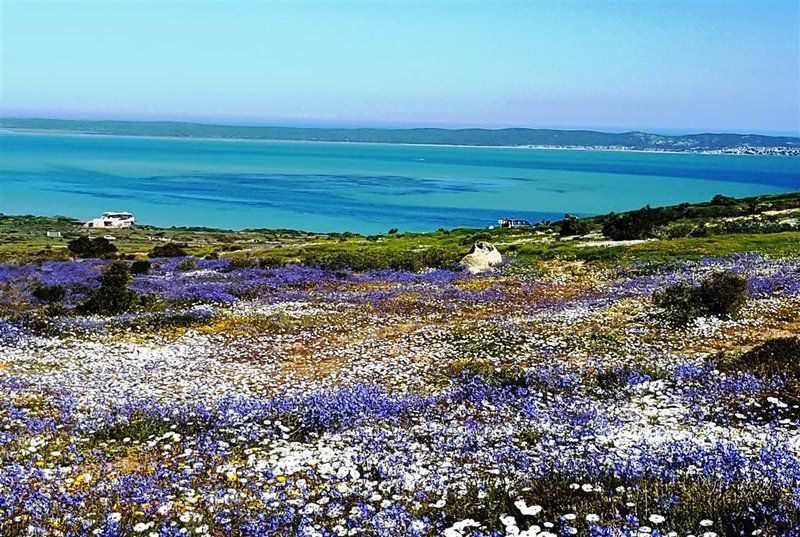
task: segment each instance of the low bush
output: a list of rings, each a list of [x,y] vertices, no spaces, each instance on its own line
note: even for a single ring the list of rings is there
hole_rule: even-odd
[[[194,270],[198,267],[194,258],[190,257],[180,261],[176,265],[176,270],[184,272]]]
[[[151,258],[159,258],[182,257],[188,256],[185,249],[188,245],[180,243],[170,243],[155,246],[147,256]]]
[[[736,198],[722,195],[717,193],[712,199],[710,203],[713,205],[730,206],[735,205],[739,202]]]
[[[674,208],[653,208],[647,206],[641,209],[622,214],[611,214],[601,230],[603,234],[613,240],[634,240],[652,237],[656,228],[665,225],[681,216]]]
[[[144,330],[151,331],[173,328],[192,328],[209,324],[213,319],[213,314],[205,314],[202,310],[198,312],[194,311],[182,312],[160,311],[137,318],[120,324],[119,327],[123,329],[134,329],[140,331]]]
[[[713,274],[701,282],[698,292],[701,303],[708,314],[716,316],[733,316],[743,307],[746,302],[748,294],[748,281],[744,276],[730,272],[720,272]]]
[[[584,235],[589,233],[589,224],[573,215],[565,214],[564,218],[561,222],[559,230],[559,236],[567,236]]]
[[[100,277],[100,288],[91,293],[86,301],[77,309],[81,312],[88,313],[108,314],[121,313],[131,310],[137,304],[137,295],[129,286],[132,279],[129,263],[122,261],[115,261],[106,267]]]
[[[230,259],[226,269],[231,270],[250,268],[256,268],[259,264],[259,260],[251,257],[235,257]]]
[[[282,267],[286,265],[286,260],[279,256],[266,256],[258,258],[258,266],[261,268],[277,268]]]
[[[71,241],[67,245],[68,249],[74,256],[89,258],[101,258],[109,256],[117,252],[116,246],[107,239],[100,237],[92,239],[87,236],[83,235]]]
[[[131,274],[135,275],[139,275],[146,274],[150,271],[151,267],[151,262],[147,260],[136,260],[131,264],[130,269]]]
[[[668,319],[678,324],[685,324],[697,317],[706,316],[728,317],[736,315],[741,308],[746,303],[748,285],[746,277],[730,272],[721,272],[713,274],[701,282],[700,286],[694,286],[684,283],[672,285],[653,295],[654,303],[664,309]]]
[[[32,286],[30,290],[32,295],[39,301],[49,304],[55,304],[60,302],[66,297],[66,288],[62,285],[48,285],[39,283]]]
[[[739,369],[747,370],[760,377],[768,377],[782,375],[795,383],[800,383],[800,337],[782,337],[771,339],[754,347],[740,356],[735,362]]]

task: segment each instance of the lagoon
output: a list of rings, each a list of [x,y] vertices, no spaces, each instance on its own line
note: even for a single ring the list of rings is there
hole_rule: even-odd
[[[184,225],[230,228],[286,228],[322,231],[384,232],[395,227],[403,231],[426,231],[441,228],[487,226],[503,216],[533,220],[561,218],[564,213],[592,214],[633,209],[649,203],[654,206],[707,200],[719,193],[736,197],[800,190],[800,157],[727,155],[371,144],[218,140],[43,134],[4,132],[0,136],[0,212],[7,214],[67,215],[87,219],[106,211],[132,211],[140,223],[163,226]]]

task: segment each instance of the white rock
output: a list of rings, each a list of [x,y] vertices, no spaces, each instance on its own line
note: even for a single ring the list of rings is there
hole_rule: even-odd
[[[475,243],[473,247],[468,254],[463,257],[460,262],[460,266],[465,270],[472,274],[479,274],[488,271],[494,266],[499,265],[502,261],[502,256],[495,246],[487,242],[480,241]]]

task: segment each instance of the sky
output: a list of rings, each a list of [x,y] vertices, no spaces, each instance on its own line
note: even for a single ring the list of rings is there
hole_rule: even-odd
[[[175,120],[246,124],[314,126],[358,126],[531,127],[639,130],[668,133],[712,131],[800,134],[800,1],[650,1],[413,3],[387,2],[336,3],[196,2],[20,2],[0,0],[0,115],[8,117]]]

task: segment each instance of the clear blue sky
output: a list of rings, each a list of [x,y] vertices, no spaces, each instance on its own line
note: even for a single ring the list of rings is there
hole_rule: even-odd
[[[5,116],[97,118],[177,119],[262,124],[403,126],[408,125],[638,129],[672,132],[701,130],[797,133],[800,129],[800,1],[765,1],[464,3],[456,4],[207,2],[32,3],[2,0],[0,113]]]

